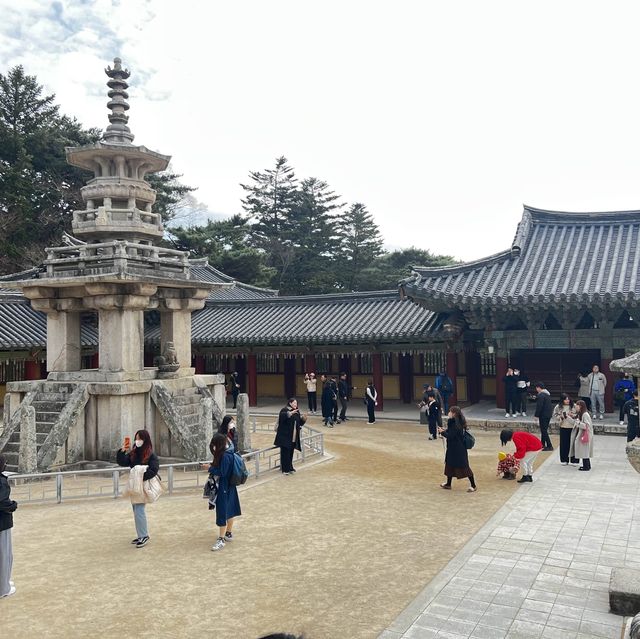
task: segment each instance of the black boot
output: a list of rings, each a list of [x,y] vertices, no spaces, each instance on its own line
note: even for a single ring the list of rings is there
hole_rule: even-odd
[[[527,483],[532,482],[532,476],[528,475],[524,475],[520,478],[522,479],[517,480],[517,483]]]

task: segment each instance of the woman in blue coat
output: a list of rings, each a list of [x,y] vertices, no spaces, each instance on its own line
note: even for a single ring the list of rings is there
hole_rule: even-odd
[[[242,515],[236,486],[230,484],[230,480],[234,466],[234,454],[226,435],[216,432],[210,443],[210,450],[213,455],[213,460],[208,473],[214,477],[218,486],[216,501],[216,524],[219,528],[219,535],[211,550],[216,551],[224,549],[226,543],[233,541],[232,529],[235,517]]]

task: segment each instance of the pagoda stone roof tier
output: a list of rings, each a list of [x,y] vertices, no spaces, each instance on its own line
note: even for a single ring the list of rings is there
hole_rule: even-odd
[[[417,266],[413,268],[413,276],[400,283],[401,293],[433,311],[460,309],[464,311],[485,308],[519,310],[525,308],[552,308],[560,304],[576,307],[634,307],[640,305],[640,211],[629,211],[594,213],[574,213],[542,210],[525,206],[511,249],[476,261],[444,267],[425,268]]]
[[[265,298],[248,301],[208,300],[204,308],[192,315],[192,341],[194,345],[232,347],[299,345],[372,345],[376,343],[418,343],[433,339],[442,326],[444,317],[398,298],[396,291],[380,291],[374,292]],[[160,328],[152,328],[146,335],[147,341],[157,341],[160,336]]]
[[[98,142],[80,147],[65,147],[67,161],[74,166],[93,172],[98,176],[109,177],[109,173],[104,174],[106,163],[121,157],[130,162],[136,169],[137,175],[132,175],[133,178],[142,179],[146,174],[165,170],[171,160],[171,156],[161,154],[142,146],[137,146],[129,144],[98,141]]]

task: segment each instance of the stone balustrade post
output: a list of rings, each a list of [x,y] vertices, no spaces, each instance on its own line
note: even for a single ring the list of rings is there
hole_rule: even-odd
[[[19,472],[24,474],[37,472],[37,453],[35,408],[31,406],[23,406],[20,410],[20,444],[18,464]]]
[[[239,393],[237,401],[237,408],[236,425],[238,433],[238,446],[241,452],[245,452],[251,450],[251,436],[249,418],[249,397],[247,393]]]

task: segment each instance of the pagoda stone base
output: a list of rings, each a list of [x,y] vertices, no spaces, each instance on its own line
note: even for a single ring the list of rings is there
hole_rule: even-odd
[[[109,371],[97,369],[85,369],[78,371],[50,372],[47,379],[50,381],[67,382],[71,381],[92,382],[123,382],[148,381],[160,378],[164,379],[158,372],[158,368],[148,368],[141,371]],[[195,372],[195,368],[180,368],[172,374],[172,378],[190,378],[194,376]]]

